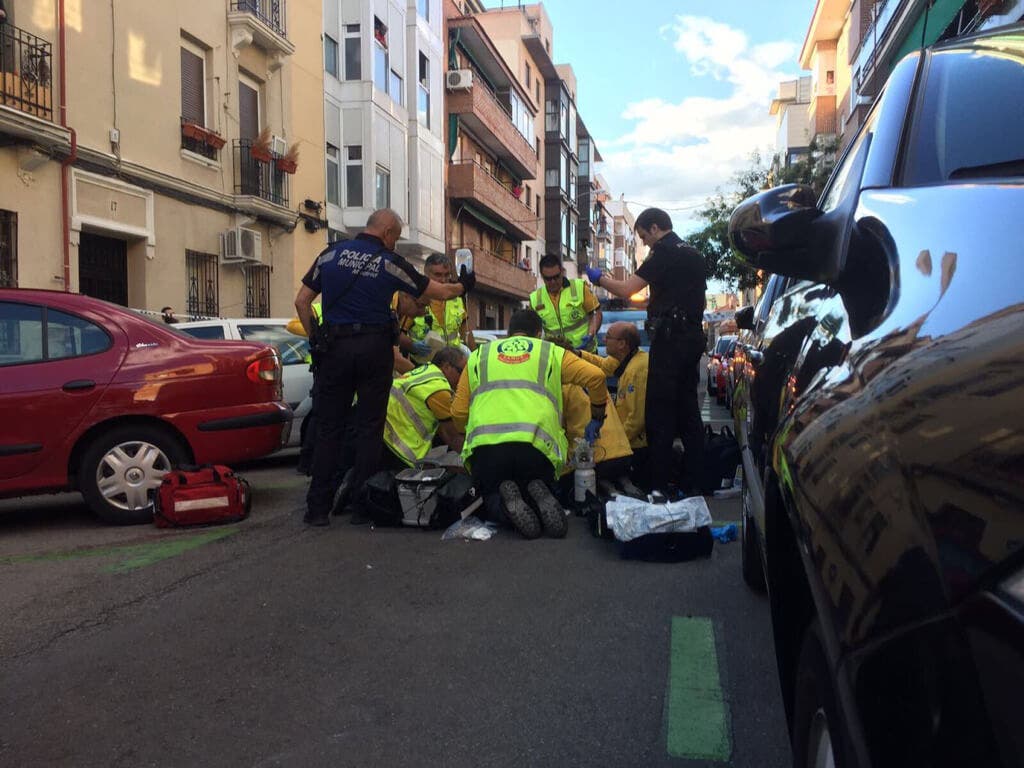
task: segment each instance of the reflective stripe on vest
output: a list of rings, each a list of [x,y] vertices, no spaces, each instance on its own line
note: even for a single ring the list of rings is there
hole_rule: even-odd
[[[527,443],[543,453],[557,472],[564,463],[567,452],[567,442],[561,426],[561,371],[564,351],[551,343],[528,337],[516,336],[482,346],[473,352],[469,361],[468,380],[470,391],[470,407],[463,456],[467,466],[471,465],[473,451],[478,447],[513,443]]]
[[[586,334],[589,323],[588,315],[584,307],[585,286],[582,279],[576,278],[569,281],[569,286],[560,291],[557,311],[546,288],[539,288],[530,295],[530,305],[540,316],[544,325],[545,336],[562,336],[573,346],[578,346]],[[581,315],[580,319],[564,324],[562,318],[571,318],[573,310],[578,310]]]
[[[429,450],[439,422],[425,401],[436,392],[451,391],[450,384],[442,372],[434,365],[428,364],[415,369],[406,375],[395,380],[390,392],[385,429],[385,443],[397,454],[411,465],[426,455]]]

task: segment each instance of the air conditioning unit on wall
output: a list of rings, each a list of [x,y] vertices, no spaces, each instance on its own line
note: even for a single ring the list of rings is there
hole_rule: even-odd
[[[446,86],[448,90],[467,90],[471,88],[473,83],[473,71],[466,69],[459,70],[451,70],[446,73]]]
[[[221,243],[220,264],[239,264],[262,263],[262,233],[258,230],[240,226],[220,234]]]

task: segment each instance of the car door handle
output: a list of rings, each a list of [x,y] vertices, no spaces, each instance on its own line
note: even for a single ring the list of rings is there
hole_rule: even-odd
[[[96,382],[91,380],[82,379],[80,380],[73,380],[65,383],[62,388],[65,392],[88,390],[93,388],[96,386]]]

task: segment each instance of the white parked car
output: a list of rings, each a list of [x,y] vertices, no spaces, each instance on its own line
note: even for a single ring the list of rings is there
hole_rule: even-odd
[[[313,380],[307,360],[309,346],[306,338],[286,331],[290,318],[238,318],[233,319],[213,319],[184,322],[175,324],[171,327],[193,337],[203,339],[225,339],[255,341],[269,344],[277,348],[283,367],[282,383],[284,400],[293,411],[293,422],[288,446],[300,446],[306,423],[311,407],[311,391]]]

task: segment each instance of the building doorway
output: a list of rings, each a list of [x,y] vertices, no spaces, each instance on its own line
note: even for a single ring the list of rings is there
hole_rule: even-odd
[[[127,306],[128,302],[127,247],[126,241],[81,231],[79,246],[79,290],[81,294]]]

